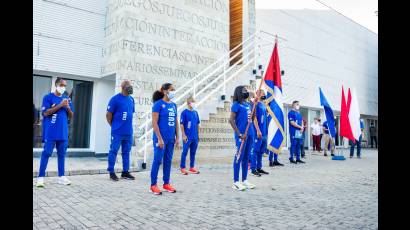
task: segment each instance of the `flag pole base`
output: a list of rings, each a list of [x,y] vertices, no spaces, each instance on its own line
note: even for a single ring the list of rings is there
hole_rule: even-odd
[[[346,158],[342,155],[336,155],[332,157],[332,160],[346,160]]]
[[[345,158],[343,153],[344,151],[343,152],[344,147],[342,145],[341,151],[339,151],[339,153],[334,155],[333,157],[332,155],[332,160],[346,160],[346,158]]]

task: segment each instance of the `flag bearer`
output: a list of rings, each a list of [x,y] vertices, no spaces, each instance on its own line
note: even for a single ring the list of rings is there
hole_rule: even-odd
[[[252,184],[247,181],[248,161],[252,146],[254,141],[255,131],[251,124],[247,133],[245,133],[248,121],[252,121],[251,116],[251,104],[245,100],[249,97],[248,89],[244,86],[237,86],[234,91],[233,104],[231,108],[231,113],[229,121],[234,131],[234,135],[237,148],[238,152],[242,141],[244,144],[238,160],[234,157],[233,167],[234,175],[234,183],[232,187],[234,189],[242,191],[247,188],[252,189],[256,187]],[[239,180],[239,175],[240,167],[242,167],[242,184]]]
[[[171,101],[175,95],[175,87],[170,83],[166,83],[162,85],[161,89],[154,92],[153,96],[152,119],[153,131],[154,129],[153,137],[154,157],[151,169],[151,185],[150,190],[156,195],[161,195],[162,191],[157,187],[157,180],[159,168],[163,161],[163,189],[171,193],[175,193],[176,189],[171,186],[170,181],[171,166],[174,149],[174,145],[178,146],[179,134],[178,135],[179,125],[177,115],[177,105]]]
[[[266,107],[263,101],[266,97],[265,93],[262,89],[256,90],[256,96],[261,99],[256,105],[255,112],[256,115],[254,119],[254,125],[257,134],[253,148],[253,152],[251,162],[251,172],[253,175],[270,174],[262,169],[262,159],[263,155],[267,150],[267,136],[268,132],[267,119],[267,112]]]
[[[114,168],[118,151],[121,145],[122,153],[122,159],[123,169],[121,174],[121,178],[131,180],[136,179],[129,173],[130,159],[130,155],[133,139],[133,129],[132,125],[133,113],[135,112],[134,99],[131,95],[133,92],[133,88],[131,84],[128,80],[124,80],[121,84],[121,92],[112,97],[110,100],[107,108],[106,117],[108,123],[111,127],[111,142],[108,157],[108,166],[107,171],[109,172],[111,180],[115,181],[119,180],[115,173]]]
[[[329,144],[330,146],[331,156],[334,156],[335,147],[333,138],[332,137],[329,132],[329,128],[328,121],[325,121],[323,124],[323,135],[325,143],[324,148],[324,156],[327,156],[327,152],[329,148]]]
[[[61,78],[57,78],[55,82],[56,89],[55,91],[44,96],[42,105],[43,125],[43,135],[44,148],[40,160],[39,174],[36,185],[38,187],[44,187],[44,181],[45,173],[49,158],[52,154],[54,148],[55,146],[57,151],[58,171],[58,184],[68,185],[71,184],[70,180],[64,176],[65,157],[68,144],[68,120],[72,118],[74,110],[70,99],[67,95],[63,95],[66,89],[67,82]]]
[[[198,136],[200,120],[197,111],[193,108],[195,108],[195,101],[193,97],[189,97],[187,100],[187,104],[188,108],[181,113],[180,124],[183,141],[183,150],[181,156],[180,169],[182,174],[187,175],[190,173],[194,174],[198,174],[199,172],[195,167],[195,157],[199,139]],[[188,172],[187,172],[185,168],[186,166],[186,158],[188,150],[190,150],[190,168]]]
[[[356,145],[357,147],[357,158],[361,159],[361,143],[363,136],[364,127],[364,123],[363,119],[360,119],[360,123],[361,133],[359,137],[359,140],[356,140],[353,144],[353,141],[349,140],[350,148],[350,158],[353,158],[354,154],[354,149]]]
[[[278,154],[273,153],[275,152],[269,151],[269,165],[270,167],[279,166],[285,166],[279,162],[278,159]]]

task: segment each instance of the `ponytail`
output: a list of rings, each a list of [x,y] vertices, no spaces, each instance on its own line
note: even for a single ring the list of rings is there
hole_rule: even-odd
[[[168,90],[172,84],[170,83],[166,83],[162,85],[160,90],[156,90],[153,94],[152,99],[153,103],[154,103],[159,100],[163,98],[166,95],[162,92],[165,90]]]
[[[153,94],[152,99],[153,103],[154,103],[159,100],[163,98],[164,97],[164,93],[159,90],[156,90]]]

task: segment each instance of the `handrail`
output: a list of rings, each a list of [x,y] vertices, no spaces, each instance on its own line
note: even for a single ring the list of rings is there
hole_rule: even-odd
[[[196,105],[199,106],[206,102],[210,97],[215,95],[222,87],[225,89],[227,83],[239,74],[252,63],[256,65],[255,61],[257,60],[258,56],[256,52],[257,46],[260,52],[261,40],[269,41],[269,43],[275,43],[272,40],[262,36],[262,33],[275,38],[285,41],[288,41],[283,38],[264,31],[258,30],[242,42],[228,52],[224,54],[217,60],[204,69],[194,77],[180,86],[179,86],[175,93],[182,91],[173,101],[175,103],[180,103],[180,100],[193,91],[195,95],[201,95]],[[152,118],[150,118],[137,127],[139,131],[145,128],[145,132],[138,139],[138,141],[142,141],[143,146],[135,151],[137,155],[142,152],[144,152],[144,163],[146,163],[147,155],[147,147],[154,142],[152,138],[148,139],[149,135],[153,133],[153,127],[148,127],[152,121]],[[186,101],[176,107],[179,112],[187,105]],[[146,118],[150,113],[149,109],[140,119]],[[231,61],[239,56],[240,54],[242,56],[231,65]],[[213,89],[207,94],[203,94],[212,87]],[[211,81],[203,86],[203,82],[211,80]],[[241,62],[240,68],[233,71],[234,68],[239,66]],[[222,79],[224,81],[220,84],[216,84]],[[241,48],[239,52],[236,51],[240,46]],[[222,70],[222,74],[217,72]],[[231,56],[233,52],[237,53]]]
[[[223,86],[226,82],[230,80],[239,73],[256,58],[256,56],[252,57],[249,61],[233,74],[228,78],[224,80],[224,83],[216,87],[218,89]],[[252,54],[252,52],[256,52],[252,48],[251,51],[244,55],[233,64],[226,72],[228,72],[233,69],[236,65],[237,64],[244,61],[244,59]],[[205,91],[208,88],[215,83],[221,78],[223,77],[223,73],[217,77],[209,84],[201,90],[201,92]],[[146,150],[146,146],[152,144],[152,138],[151,140],[145,143],[144,146],[137,150],[138,153],[140,153],[145,150]],[[149,134],[153,132],[152,128],[147,132],[139,138],[146,138]],[[186,104],[186,102],[185,101],[182,105],[178,106],[177,110],[181,110]],[[217,90],[213,89],[211,93],[206,96],[206,98],[209,98],[213,93],[217,91]],[[203,98],[198,105],[202,104],[205,100]],[[231,61],[229,60],[226,62],[228,63]],[[143,159],[146,159],[145,155]],[[243,53],[243,49],[241,52]]]
[[[223,55],[217,60],[208,66],[199,73],[194,77],[186,82],[176,90],[175,94],[176,93],[184,88],[190,84],[197,79],[212,67],[223,60],[229,55],[244,44],[261,32],[260,31],[256,32],[252,35],[236,46],[228,52]],[[152,119],[147,119],[144,123],[137,127],[138,130],[144,129],[146,124],[152,121]],[[182,94],[181,96],[178,97],[174,99],[174,102],[178,102],[179,100],[183,98]],[[148,116],[149,112],[149,110],[140,118],[141,119],[142,119]],[[210,73],[203,78],[208,78],[208,76],[212,76]],[[184,96],[187,94],[185,92]]]
[[[208,76],[212,76],[221,68],[222,68],[232,60],[241,54],[243,54],[245,50],[246,50],[253,44],[251,43],[247,43],[242,50],[231,57],[220,66],[213,70],[213,72]],[[196,93],[199,94],[200,94],[210,87],[210,85],[214,84],[222,75],[223,73],[217,77],[206,86]],[[139,141],[143,139],[144,139],[145,135],[147,135],[151,133],[152,129],[150,129],[149,133],[145,132],[143,135],[138,138]],[[195,84],[200,85],[206,80],[208,80],[208,78],[203,78],[197,83]],[[187,90],[182,93],[181,98],[189,93],[192,90]],[[234,66],[233,64],[226,72],[230,71]],[[183,105],[187,102],[185,102],[181,105]]]

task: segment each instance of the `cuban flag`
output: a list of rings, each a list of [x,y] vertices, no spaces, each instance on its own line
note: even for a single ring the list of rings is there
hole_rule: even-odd
[[[263,80],[264,80],[265,89],[267,90],[267,97],[265,102],[269,116],[268,121],[268,131],[267,148],[276,154],[280,154],[282,149],[285,144],[284,117],[284,112],[282,97],[282,85],[280,71],[279,59],[278,52],[277,41],[276,39],[273,52],[271,57]]]

